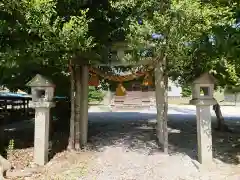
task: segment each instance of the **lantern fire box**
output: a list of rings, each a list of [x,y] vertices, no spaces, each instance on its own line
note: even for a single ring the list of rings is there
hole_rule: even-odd
[[[214,77],[208,73],[205,73],[203,74],[193,82],[192,87],[192,100],[190,100],[190,104],[191,104],[195,105],[199,103],[199,102],[204,100],[205,103],[209,102],[210,104],[214,104],[213,101],[215,102],[216,101],[214,98],[214,85],[216,81]]]
[[[26,84],[31,87],[32,101],[35,102],[52,102],[54,95],[55,85],[49,80],[42,76],[38,74],[31,80],[31,81]]]

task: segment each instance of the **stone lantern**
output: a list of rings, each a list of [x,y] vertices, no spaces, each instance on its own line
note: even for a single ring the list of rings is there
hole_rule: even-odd
[[[51,81],[38,74],[31,80],[31,81],[27,83],[27,86],[31,87],[32,99],[30,103],[30,107],[35,108],[35,121],[34,142],[34,162],[39,165],[43,165],[47,163],[48,159],[48,155],[49,135],[49,129],[50,113],[50,109],[56,105],[53,101],[55,86]]]
[[[214,77],[208,73],[204,73],[192,83],[192,100],[190,100],[190,104],[195,105],[196,107],[197,132],[198,150],[198,161],[202,164],[207,165],[211,164],[212,160],[212,142],[211,121],[211,115],[210,106],[215,104],[217,103],[213,96],[214,92],[214,85],[216,81]]]

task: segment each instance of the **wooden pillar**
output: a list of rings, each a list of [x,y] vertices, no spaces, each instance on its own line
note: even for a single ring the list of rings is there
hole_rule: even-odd
[[[88,131],[88,91],[89,89],[88,84],[89,76],[88,67],[89,66],[85,65],[83,66],[82,67],[82,76],[81,93],[81,118],[80,129],[81,133],[80,138],[81,146],[82,146],[86,145],[87,141]]]
[[[81,66],[77,65],[76,66],[75,78],[76,84],[76,89],[75,100],[76,98],[75,107],[75,139],[75,148],[76,150],[80,150],[80,136],[81,128],[80,130],[81,120],[81,97],[82,85],[81,70]]]
[[[167,103],[168,96],[167,92],[168,88],[168,78],[165,74],[164,76],[164,68],[165,60],[160,60],[156,63],[155,70],[155,87],[156,99],[157,119],[157,130],[156,128],[157,133],[157,137],[160,145],[163,147],[163,151],[166,153],[168,153],[168,134],[167,123],[167,119],[168,101]]]

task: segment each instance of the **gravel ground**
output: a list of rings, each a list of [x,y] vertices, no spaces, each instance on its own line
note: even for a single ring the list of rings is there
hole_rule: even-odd
[[[170,156],[165,155],[161,153],[157,153],[153,155],[139,154],[141,153],[127,151],[125,148],[119,147],[109,147],[102,153],[99,156],[94,162],[94,166],[89,169],[87,175],[84,177],[79,177],[79,179],[84,180],[96,179],[97,180],[157,180],[190,180],[201,179],[205,180],[210,179],[215,180],[226,179],[230,179],[230,172],[226,173],[226,169],[222,172],[223,168],[215,168],[210,171],[199,170],[189,156],[181,154]],[[231,178],[234,179],[234,177]]]
[[[156,113],[150,113],[123,112],[107,113],[91,113],[89,119],[89,143],[86,149],[80,153],[68,152],[59,153],[45,166],[44,171],[29,178],[36,180],[43,180],[47,179],[52,180],[56,179],[61,180],[240,180],[240,175],[238,155],[240,148],[238,116],[225,118],[229,126],[233,129],[235,133],[222,133],[213,131],[213,152],[215,160],[213,166],[209,169],[205,169],[198,165],[196,161],[196,125],[194,113],[190,115],[186,112],[192,110],[180,108],[182,113],[170,113],[169,118],[169,155],[163,154],[156,143],[155,126]],[[174,107],[174,112],[179,111]],[[214,120],[212,125],[215,126]]]

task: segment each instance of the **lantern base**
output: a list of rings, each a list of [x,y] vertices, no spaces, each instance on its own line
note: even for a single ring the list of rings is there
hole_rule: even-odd
[[[208,106],[216,104],[218,102],[213,98],[211,99],[193,99],[189,101],[189,104],[199,106]]]
[[[55,107],[55,102],[43,102],[45,101],[41,102],[37,101],[38,102],[33,101],[29,103],[29,107],[36,108],[51,108]]]

